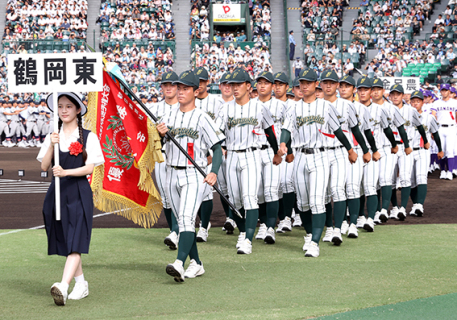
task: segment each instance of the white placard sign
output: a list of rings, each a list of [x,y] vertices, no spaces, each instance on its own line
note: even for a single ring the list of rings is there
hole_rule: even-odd
[[[7,56],[8,62],[8,91],[13,93],[30,92],[87,92],[102,91],[103,83],[103,62],[101,53],[88,53],[62,54],[10,54]]]
[[[212,5],[213,11],[213,22],[240,22],[241,20],[241,5],[239,4],[214,4]]]
[[[409,94],[415,91],[420,89],[420,78],[418,77],[378,77],[383,81],[384,89],[389,91],[391,87],[396,84],[400,84],[404,88],[405,94]]]

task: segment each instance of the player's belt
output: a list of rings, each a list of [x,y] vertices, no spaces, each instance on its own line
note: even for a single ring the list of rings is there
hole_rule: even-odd
[[[334,150],[339,149],[345,147],[343,146],[339,146],[337,147],[327,147],[327,150]]]
[[[417,148],[413,148],[413,151],[417,151],[425,148],[418,147]]]
[[[252,147],[250,148],[249,148],[241,150],[227,150],[230,151],[238,153],[242,153],[256,151],[257,149],[256,147]]]
[[[165,154],[165,150],[161,150],[162,153]]]
[[[170,168],[177,170],[183,170],[195,168],[192,166],[193,167],[181,166],[167,166]],[[202,169],[206,169],[206,167],[201,167]]]
[[[306,154],[316,154],[322,152],[326,151],[324,150],[326,149],[322,147],[320,148],[302,148],[297,150],[299,151]]]
[[[271,147],[267,145],[262,145],[260,149],[263,150],[269,149]]]
[[[446,124],[441,124],[442,127],[451,127],[455,125],[452,124],[448,124],[450,125]]]

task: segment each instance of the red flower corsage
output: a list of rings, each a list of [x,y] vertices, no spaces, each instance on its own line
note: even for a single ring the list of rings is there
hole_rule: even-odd
[[[70,144],[69,149],[70,155],[72,155],[76,156],[83,152],[83,148],[82,144],[78,142],[74,142]]]

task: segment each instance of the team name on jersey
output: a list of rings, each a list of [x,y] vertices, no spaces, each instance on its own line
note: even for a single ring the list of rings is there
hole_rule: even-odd
[[[239,118],[229,117],[228,120],[228,128],[230,129],[237,126],[241,126],[250,125],[257,126],[258,124],[258,119],[253,117],[245,118]]]
[[[454,111],[454,108],[452,107],[447,106],[449,107],[436,107],[436,111]]]
[[[169,127],[169,131],[172,136],[176,138],[181,138],[186,136],[191,138],[195,140],[199,138],[199,132],[191,128],[177,128]]]
[[[310,125],[316,123],[320,124],[324,124],[325,120],[324,117],[323,117],[319,115],[314,115],[312,116],[305,116],[307,117],[300,116],[296,118],[297,127],[300,127],[306,124],[306,125]]]
[[[281,123],[282,125],[284,124],[284,120],[280,118],[273,115],[272,114],[273,121],[276,123]]]
[[[404,125],[406,126],[410,126],[411,124],[412,123],[408,120],[409,121],[406,121]]]
[[[215,120],[215,114],[211,112],[208,111],[207,114],[212,118],[210,119]]]

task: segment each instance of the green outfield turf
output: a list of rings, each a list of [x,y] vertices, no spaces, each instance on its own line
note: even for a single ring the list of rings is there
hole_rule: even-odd
[[[378,306],[457,292],[456,270],[457,254],[455,247],[457,225],[416,225],[412,226],[380,226],[371,234],[362,232],[358,240],[346,239],[340,248],[321,243],[321,258],[304,258],[302,250],[304,231],[294,229],[291,233],[277,236],[277,244],[270,246],[256,240],[251,256],[236,255],[235,244],[237,236],[226,236],[218,227],[210,230],[209,243],[199,244],[200,255],[207,273],[200,278],[187,280],[182,284],[177,284],[165,272],[165,266],[176,259],[176,251],[169,251],[162,242],[168,231],[161,229],[150,230],[138,229],[94,229],[90,255],[83,256],[84,273],[90,287],[90,296],[80,301],[69,301],[66,307],[56,307],[49,293],[50,286],[61,279],[64,257],[46,256],[46,238],[44,230],[29,230],[0,236],[0,319],[101,319],[143,318],[164,319],[301,319]]]

